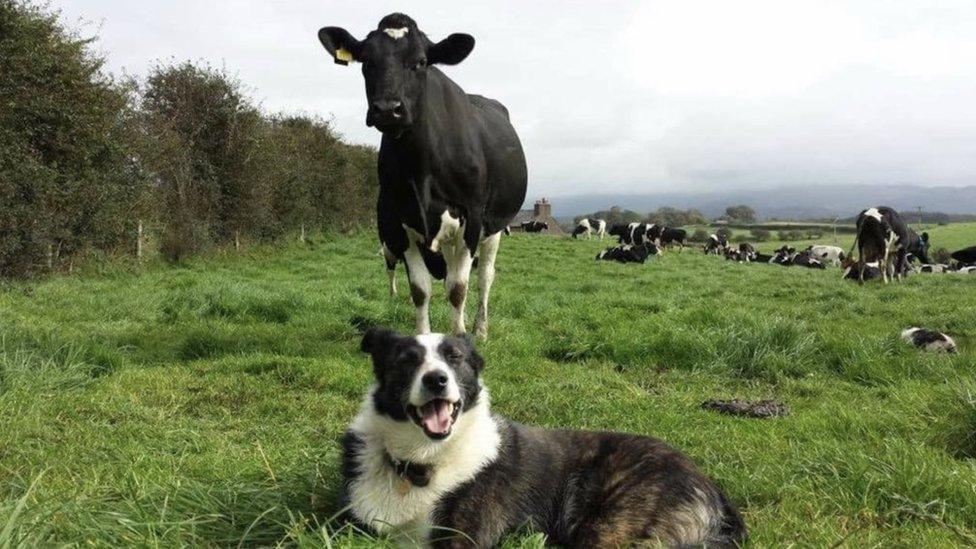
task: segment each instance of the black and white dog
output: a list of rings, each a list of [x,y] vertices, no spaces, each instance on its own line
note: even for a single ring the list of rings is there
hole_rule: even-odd
[[[527,525],[544,532],[552,543],[577,547],[623,547],[643,540],[668,546],[733,547],[746,538],[746,525],[723,492],[682,454],[653,438],[616,433],[542,429],[518,424],[490,413],[488,393],[479,378],[485,363],[468,340],[436,334],[404,336],[383,328],[370,328],[363,338],[362,349],[371,355],[376,380],[344,438],[342,506],[362,525],[415,543],[454,547],[488,547],[497,544],[505,534]]]

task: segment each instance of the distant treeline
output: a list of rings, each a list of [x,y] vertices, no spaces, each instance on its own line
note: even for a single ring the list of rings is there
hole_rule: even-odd
[[[608,210],[603,210],[574,218],[574,224],[583,218],[596,218],[605,220],[609,225],[618,224],[627,224],[637,222],[648,222],[673,227],[680,227],[690,225],[704,225],[710,221],[700,212],[694,209],[686,210],[670,207],[663,207],[651,213],[643,214],[615,206]]]
[[[242,91],[242,84],[222,71],[190,63],[158,64],[143,81],[116,79],[102,71],[103,61],[89,49],[90,42],[65,29],[48,9],[21,0],[0,0],[0,277],[18,277],[69,268],[81,258],[95,254],[140,254],[144,232],[169,260],[178,260],[212,246],[273,239],[286,233],[325,228],[350,229],[371,219],[376,190],[375,149],[342,143],[326,121],[310,116],[267,115]]]

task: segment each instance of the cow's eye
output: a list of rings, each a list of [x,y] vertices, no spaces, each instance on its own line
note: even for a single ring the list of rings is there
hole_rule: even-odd
[[[415,62],[413,66],[413,70],[419,70],[423,68],[427,65],[427,61],[425,58],[421,58]]]

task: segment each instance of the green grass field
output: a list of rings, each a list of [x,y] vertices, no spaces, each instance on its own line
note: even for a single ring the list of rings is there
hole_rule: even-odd
[[[630,431],[659,437],[687,453],[724,487],[746,516],[753,546],[941,547],[976,543],[976,276],[918,275],[901,284],[859,286],[841,281],[838,272],[731,263],[699,252],[669,253],[644,265],[595,263],[599,242],[516,234],[503,240],[491,315],[491,340],[482,345],[495,411],[530,424]],[[107,268],[98,273],[0,287],[0,547],[45,545],[110,546],[241,545],[360,546],[384,543],[345,529],[336,534],[328,525],[337,486],[338,438],[353,415],[372,375],[366,358],[357,352],[360,326],[373,322],[411,330],[413,315],[402,273],[400,298],[389,298],[376,238],[368,236],[320,238],[311,246],[270,247],[201,259],[182,267]],[[729,397],[779,399],[793,410],[787,418],[760,420],[727,417],[699,408],[704,399]],[[898,341],[899,330],[916,323],[951,333],[962,349],[956,356],[925,356]],[[934,227],[933,246],[953,249],[976,242],[976,226]],[[432,310],[435,330],[448,326],[449,308],[439,287]],[[509,539],[508,546],[537,546],[544,540],[529,533]]]

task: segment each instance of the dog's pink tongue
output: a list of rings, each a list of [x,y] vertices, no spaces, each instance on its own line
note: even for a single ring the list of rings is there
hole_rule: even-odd
[[[422,424],[429,432],[437,434],[445,434],[450,430],[451,424],[451,406],[447,401],[441,400],[435,400],[420,408]]]

